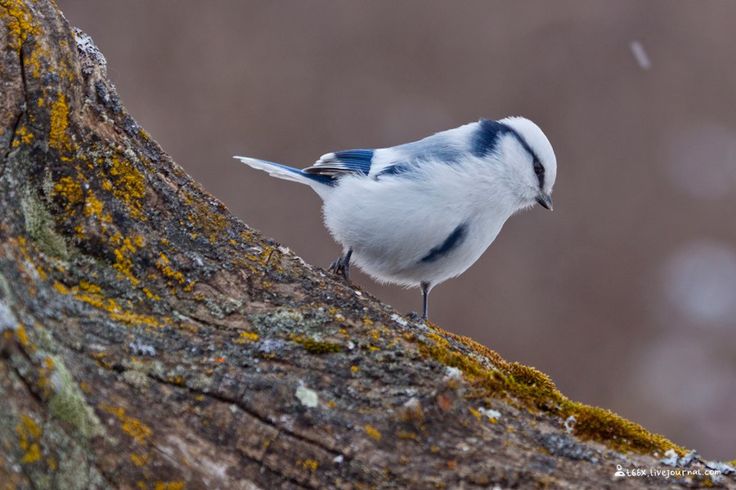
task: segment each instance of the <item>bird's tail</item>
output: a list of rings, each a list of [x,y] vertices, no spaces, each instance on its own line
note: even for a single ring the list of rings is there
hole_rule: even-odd
[[[267,172],[270,175],[281,179],[288,180],[308,185],[316,190],[325,186],[329,186],[335,181],[330,177],[305,173],[299,169],[281,164],[253,158],[240,156],[234,156],[234,158],[253,168]]]

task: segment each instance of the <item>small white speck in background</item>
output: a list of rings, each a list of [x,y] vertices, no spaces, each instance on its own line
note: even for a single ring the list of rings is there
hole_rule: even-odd
[[[637,63],[642,70],[647,70],[651,68],[651,61],[641,42],[637,40],[630,42],[630,48],[633,55]]]

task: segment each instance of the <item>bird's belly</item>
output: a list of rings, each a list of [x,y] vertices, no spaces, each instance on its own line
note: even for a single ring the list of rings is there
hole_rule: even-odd
[[[505,219],[468,215],[466,210],[454,208],[427,196],[410,196],[387,193],[381,197],[374,195],[361,199],[361,192],[350,192],[351,196],[336,194],[337,199],[325,200],[324,213],[325,224],[336,240],[345,247],[353,250],[352,259],[356,265],[379,281],[409,286],[415,286],[422,282],[436,284],[460,274],[473,264],[496,237]],[[453,241],[452,236],[461,226],[465,228],[461,238]]]

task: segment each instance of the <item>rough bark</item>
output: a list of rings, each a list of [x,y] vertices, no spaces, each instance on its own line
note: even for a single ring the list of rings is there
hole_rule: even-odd
[[[0,482],[2,488],[346,488],[603,487],[714,483],[710,478],[612,479],[616,465],[661,468],[665,450],[686,453],[672,443],[606,411],[568,401],[539,371],[504,360],[488,349],[429,324],[406,319],[368,295],[311,266],[241,222],[181,170],[126,112],[106,74],[104,58],[87,36],[69,26],[52,0],[0,0],[0,100]],[[695,457],[687,468],[704,468]],[[714,482],[729,486],[732,476]]]

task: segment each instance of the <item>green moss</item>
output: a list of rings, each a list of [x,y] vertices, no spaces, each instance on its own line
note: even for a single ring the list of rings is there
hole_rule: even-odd
[[[55,369],[51,379],[54,386],[55,392],[49,401],[49,414],[69,424],[82,436],[86,439],[104,432],[100,423],[93,410],[87,403],[83,393],[59,357],[51,356]]]
[[[36,194],[28,189],[21,198],[21,207],[24,216],[26,229],[29,235],[37,244],[42,251],[47,255],[67,260],[69,255],[66,243],[62,236],[57,233],[54,228],[54,221],[50,214]]]
[[[562,394],[547,375],[531,367],[507,362],[496,353],[470,339],[448,333],[436,328],[434,332],[419,340],[420,351],[426,356],[432,358],[445,365],[459,368],[472,386],[468,396],[474,398],[503,396],[516,401],[532,409],[540,409],[563,419],[575,417],[574,434],[584,440],[595,440],[622,452],[629,451],[644,453],[658,452],[662,454],[668,449],[673,449],[683,455],[687,451],[660,435],[652,433],[635,423],[627,420],[608,410],[571,401]],[[487,367],[481,359],[489,360],[492,366]],[[448,339],[456,341],[454,347]]]
[[[662,436],[648,431],[638,424],[625,419],[607,409],[585,405],[565,399],[562,410],[562,416],[575,416],[574,434],[583,439],[590,439],[602,442],[622,452],[631,451],[642,453],[660,452],[661,455],[668,449],[673,449],[683,455],[686,451]]]

